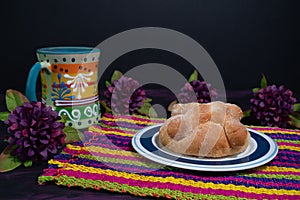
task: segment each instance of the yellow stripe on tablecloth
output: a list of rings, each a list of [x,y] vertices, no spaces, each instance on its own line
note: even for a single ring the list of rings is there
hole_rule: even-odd
[[[260,194],[277,194],[296,195],[300,195],[300,191],[280,189],[281,190],[263,188],[247,187],[242,185],[226,184],[217,184],[210,182],[206,182],[190,180],[186,180],[182,178],[166,177],[161,177],[147,176],[131,173],[115,171],[108,169],[103,170],[99,168],[88,167],[81,165],[66,163],[51,159],[48,164],[54,164],[59,166],[57,167],[63,167],[64,170],[68,170],[79,171],[83,173],[105,174],[105,175],[125,178],[128,179],[144,181],[148,181],[162,183],[171,183],[178,184],[182,185],[208,189],[209,188],[215,189],[230,190],[244,191],[245,192]]]
[[[127,122],[133,124],[140,124],[149,125],[156,124],[159,122],[155,121],[147,121],[135,120],[123,118],[110,118],[104,117],[101,119],[105,121],[118,122]],[[150,118],[149,120],[151,120]]]
[[[107,131],[100,128],[98,128],[91,126],[90,128],[89,126],[89,131],[95,132],[103,134],[111,134],[118,135],[122,136],[133,137],[134,133],[129,133],[131,134],[119,132],[111,130],[112,131]]]
[[[292,129],[283,129],[281,128],[279,129],[275,127],[270,127],[256,126],[246,125],[247,128],[253,129],[260,132],[265,133],[272,133],[289,134],[295,134],[300,135],[300,130]]]
[[[268,130],[260,131],[262,130],[257,130],[257,131],[265,133],[270,133],[270,134],[274,133],[287,134],[293,134],[300,135],[300,133],[298,132],[291,131],[277,130]]]
[[[82,150],[92,152],[96,152],[114,155],[130,156],[137,157],[143,157],[139,154],[134,152],[122,150],[121,149],[115,150],[101,147],[97,146],[86,146],[78,148],[78,146],[70,144],[68,144],[67,147],[68,148],[72,150],[76,150],[77,151]]]
[[[255,168],[256,171],[269,172],[299,172],[300,174],[300,169],[293,168],[289,167],[285,167],[269,166],[263,166]]]
[[[300,147],[290,146],[285,145],[281,145],[277,147],[280,149],[286,149],[291,150],[300,151]]]

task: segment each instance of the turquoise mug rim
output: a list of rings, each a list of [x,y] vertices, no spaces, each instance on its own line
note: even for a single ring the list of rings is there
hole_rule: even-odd
[[[101,50],[93,47],[75,46],[57,46],[55,47],[45,47],[37,49],[37,53],[40,54],[55,54],[59,55],[66,54],[84,54],[95,53],[99,53],[100,51]]]

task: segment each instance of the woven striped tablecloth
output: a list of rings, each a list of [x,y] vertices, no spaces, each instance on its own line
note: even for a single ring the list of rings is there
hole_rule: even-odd
[[[133,195],[159,197],[173,199],[280,199],[300,199],[300,130],[251,126],[250,128],[266,134],[272,138],[277,142],[279,149],[277,156],[270,162],[262,166],[248,170],[235,172],[213,173],[188,170],[164,166],[150,161],[140,155],[132,148],[131,141],[134,134],[139,130],[147,126],[163,122],[163,119],[149,119],[139,116],[122,116],[114,117],[111,115],[105,114],[101,119],[99,124],[91,126],[88,131],[84,131],[85,137],[84,141],[67,145],[61,153],[57,155],[52,159],[48,161],[48,166],[38,178],[39,184],[45,184],[49,181],[61,186],[87,188],[97,190],[107,190],[122,193],[129,193]]]

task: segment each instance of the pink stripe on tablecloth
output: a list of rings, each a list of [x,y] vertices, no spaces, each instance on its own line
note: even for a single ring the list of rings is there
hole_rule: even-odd
[[[277,142],[276,141],[277,145],[281,146],[286,145],[284,146],[289,146],[300,147],[300,144],[289,142],[291,143],[287,142]]]
[[[272,188],[278,187],[280,188],[285,187],[289,187],[292,186],[288,183],[281,183],[261,181],[260,179],[256,178],[254,179],[256,180],[252,180],[246,177],[235,177],[237,178],[231,177],[224,177],[223,180],[219,180],[221,179],[217,177],[211,178],[213,177],[207,178],[203,177],[202,179],[195,180],[196,182],[198,181],[211,182],[217,184],[222,183],[227,184],[231,183],[234,184],[233,182],[246,184],[259,188],[264,188],[264,186],[272,186]],[[89,173],[87,172],[84,174],[90,174],[88,175],[96,178],[98,174],[95,176],[93,176],[93,173]],[[294,183],[293,188],[298,189],[300,189],[300,185],[295,185]],[[99,179],[92,179],[95,180],[99,180]],[[100,176],[100,181],[101,179],[102,180]],[[182,177],[183,179],[185,178],[183,177]],[[261,185],[260,187],[258,186]],[[152,171],[151,173],[153,173]],[[145,176],[147,176],[146,174]],[[186,178],[185,180],[187,180]]]
[[[288,162],[274,161],[272,161],[270,165],[273,166],[274,166],[287,167],[285,166],[296,168],[300,168],[300,164]]]

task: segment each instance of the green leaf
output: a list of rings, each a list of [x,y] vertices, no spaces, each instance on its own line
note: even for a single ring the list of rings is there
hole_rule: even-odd
[[[108,81],[105,81],[105,84],[107,88],[112,84]]]
[[[266,88],[267,86],[267,82],[266,78],[264,74],[262,74],[262,78],[260,84],[261,88]]]
[[[84,136],[80,131],[73,127],[67,126],[63,129],[63,131],[66,135],[65,142],[67,144],[75,142],[84,140]]]
[[[145,103],[149,103],[153,100],[150,98],[146,98],[144,102]]]
[[[25,161],[23,164],[25,167],[31,167],[32,165],[32,161],[30,160]]]
[[[191,82],[195,80],[198,80],[198,74],[197,70],[194,70],[194,71],[190,76],[188,81]]]
[[[15,148],[16,147],[6,147],[0,155],[0,172],[7,172],[12,170],[20,166],[22,163],[16,156],[12,156],[11,153]]]
[[[298,118],[296,119],[300,119],[300,112],[292,112],[291,116],[292,114],[292,116]]]
[[[120,79],[123,75],[120,71],[116,70],[115,70],[111,78],[111,83],[112,83],[116,80]]]
[[[9,88],[6,92],[6,102],[7,108],[9,111],[13,111],[17,106],[21,106],[25,103],[23,102],[29,102],[29,101],[23,94],[18,91],[10,89]]]
[[[7,120],[10,113],[8,112],[0,112],[0,120],[3,121]]]
[[[112,111],[106,104],[104,100],[100,100],[100,104],[104,107],[105,111],[105,113],[112,113]]]
[[[251,114],[251,109],[244,111],[243,114],[242,118],[249,117]]]
[[[254,93],[259,92],[260,88],[253,88],[252,91]]]
[[[300,111],[300,103],[297,103],[293,105],[293,111],[295,112]]]
[[[61,119],[57,121],[60,122],[66,123],[69,118],[67,115],[68,114],[64,114],[60,116],[61,118]]]
[[[143,115],[148,116],[150,107],[151,107],[151,104],[149,103],[145,103],[138,109],[138,113],[139,113]]]
[[[139,113],[146,116],[152,117],[156,117],[158,116],[155,110],[153,109],[151,104],[147,102],[145,103],[138,109],[138,113]]]
[[[154,108],[152,106],[149,110],[149,112],[148,116],[150,117],[157,118],[158,116],[158,115]]]
[[[292,115],[289,115],[289,116],[291,120],[291,125],[296,126],[294,127],[300,128],[300,118],[297,118]]]

